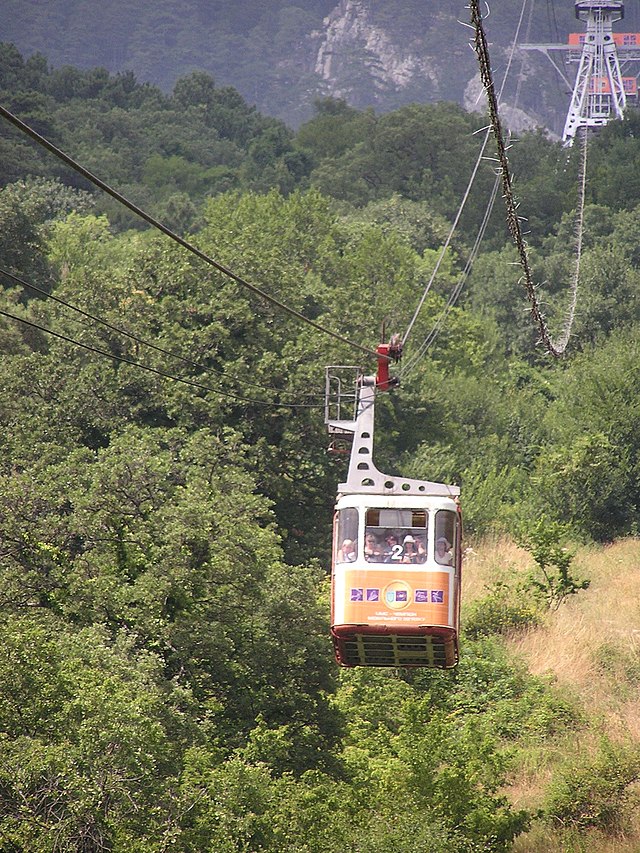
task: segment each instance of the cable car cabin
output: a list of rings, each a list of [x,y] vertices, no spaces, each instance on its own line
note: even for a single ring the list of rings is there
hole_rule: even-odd
[[[376,377],[363,376],[355,367],[327,367],[325,420],[330,432],[341,437],[353,436],[347,481],[340,484],[334,520],[331,607],[331,630],[337,662],[344,666],[454,667],[458,661],[461,560],[461,520],[457,486],[382,474],[373,463],[374,403],[376,391],[389,390],[393,383],[388,374],[389,344],[378,347],[381,358]],[[356,371],[356,379],[350,385],[340,373],[346,370]]]
[[[337,661],[343,666],[401,666],[454,667],[458,661],[458,647],[461,563],[461,528],[459,507],[453,498],[432,496],[412,497],[406,496],[342,495],[337,501],[334,528],[332,579],[332,634]]]

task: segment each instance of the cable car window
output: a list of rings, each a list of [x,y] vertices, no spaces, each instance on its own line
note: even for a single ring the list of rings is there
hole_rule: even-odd
[[[436,513],[435,528],[435,550],[434,554],[436,562],[442,565],[452,565],[454,562],[454,550],[456,541],[457,527],[457,513],[449,510],[441,510]]]
[[[428,518],[426,510],[398,509],[379,509],[369,508],[366,513],[366,520],[364,554],[366,560],[370,562],[399,563],[423,563],[426,559],[426,549]]]
[[[354,508],[347,508],[339,511],[338,518],[338,531],[336,543],[336,563],[352,562],[356,560],[357,554],[358,530],[358,510]]]

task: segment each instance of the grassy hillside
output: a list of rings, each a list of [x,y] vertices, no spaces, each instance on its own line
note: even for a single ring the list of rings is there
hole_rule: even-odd
[[[640,539],[627,539],[608,546],[578,548],[575,561],[576,571],[592,580],[590,588],[578,594],[546,618],[543,624],[526,631],[513,633],[505,639],[509,654],[524,661],[531,674],[544,677],[577,709],[581,722],[574,730],[545,742],[518,745],[516,766],[505,792],[515,807],[536,811],[564,798],[565,814],[555,827],[534,822],[530,831],[515,840],[514,853],[554,853],[562,851],[584,851],[590,853],[634,853],[640,849],[639,791],[636,768],[640,749],[640,570]],[[530,555],[507,540],[493,540],[467,552],[465,590],[467,608],[482,598],[498,578],[513,583],[526,577],[534,565]]]

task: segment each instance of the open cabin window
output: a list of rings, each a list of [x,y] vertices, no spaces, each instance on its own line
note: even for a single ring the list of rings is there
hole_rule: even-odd
[[[365,559],[371,562],[400,563],[425,563],[427,552],[428,514],[425,509],[393,509],[369,508],[366,512],[366,518],[364,552]]]
[[[354,562],[357,556],[358,534],[358,510],[355,508],[346,508],[338,511],[338,518],[336,544],[336,552],[335,559],[336,563]]]
[[[441,565],[453,565],[455,561],[455,556],[457,552],[458,522],[457,512],[447,510],[440,510],[436,513],[435,520],[435,548],[434,553],[435,561]]]

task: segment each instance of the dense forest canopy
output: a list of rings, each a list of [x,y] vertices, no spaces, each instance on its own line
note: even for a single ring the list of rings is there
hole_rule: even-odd
[[[512,806],[503,790],[519,750],[570,732],[584,723],[572,701],[507,657],[499,637],[504,624],[530,624],[571,586],[552,579],[496,621],[494,603],[505,602],[505,586],[492,590],[491,610],[469,612],[461,666],[454,672],[336,672],[328,643],[326,589],[333,497],[345,463],[327,456],[321,396],[325,363],[352,363],[364,357],[255,296],[143,224],[6,124],[0,134],[0,256],[3,270],[0,383],[0,848],[4,851],[380,851],[504,851],[534,821],[565,820],[574,794],[552,797],[538,814]],[[180,78],[168,94],[129,75],[50,65],[5,43],[0,50],[0,102],[91,170],[225,265],[287,305],[368,348],[376,343],[381,325],[402,333],[432,273],[479,150],[478,119],[451,103],[408,105],[384,115],[325,98],[297,132],[250,107],[238,93],[199,71]],[[537,346],[501,208],[496,205],[481,252],[462,295],[410,378],[380,405],[376,446],[381,469],[462,485],[468,539],[505,531],[558,562],[560,549],[535,522],[547,518],[546,531],[602,543],[637,532],[640,519],[637,358],[640,341],[637,162],[640,158],[640,115],[632,112],[592,138],[579,310],[569,359],[552,363]],[[562,320],[571,270],[577,159],[540,134],[529,134],[510,151],[538,278],[544,284],[551,324]],[[485,165],[413,331],[409,356],[431,332],[463,270],[487,204],[495,174]],[[637,777],[636,754],[603,749],[600,779],[615,766],[620,792]],[[586,804],[574,826],[611,828],[616,821],[593,817]]]

